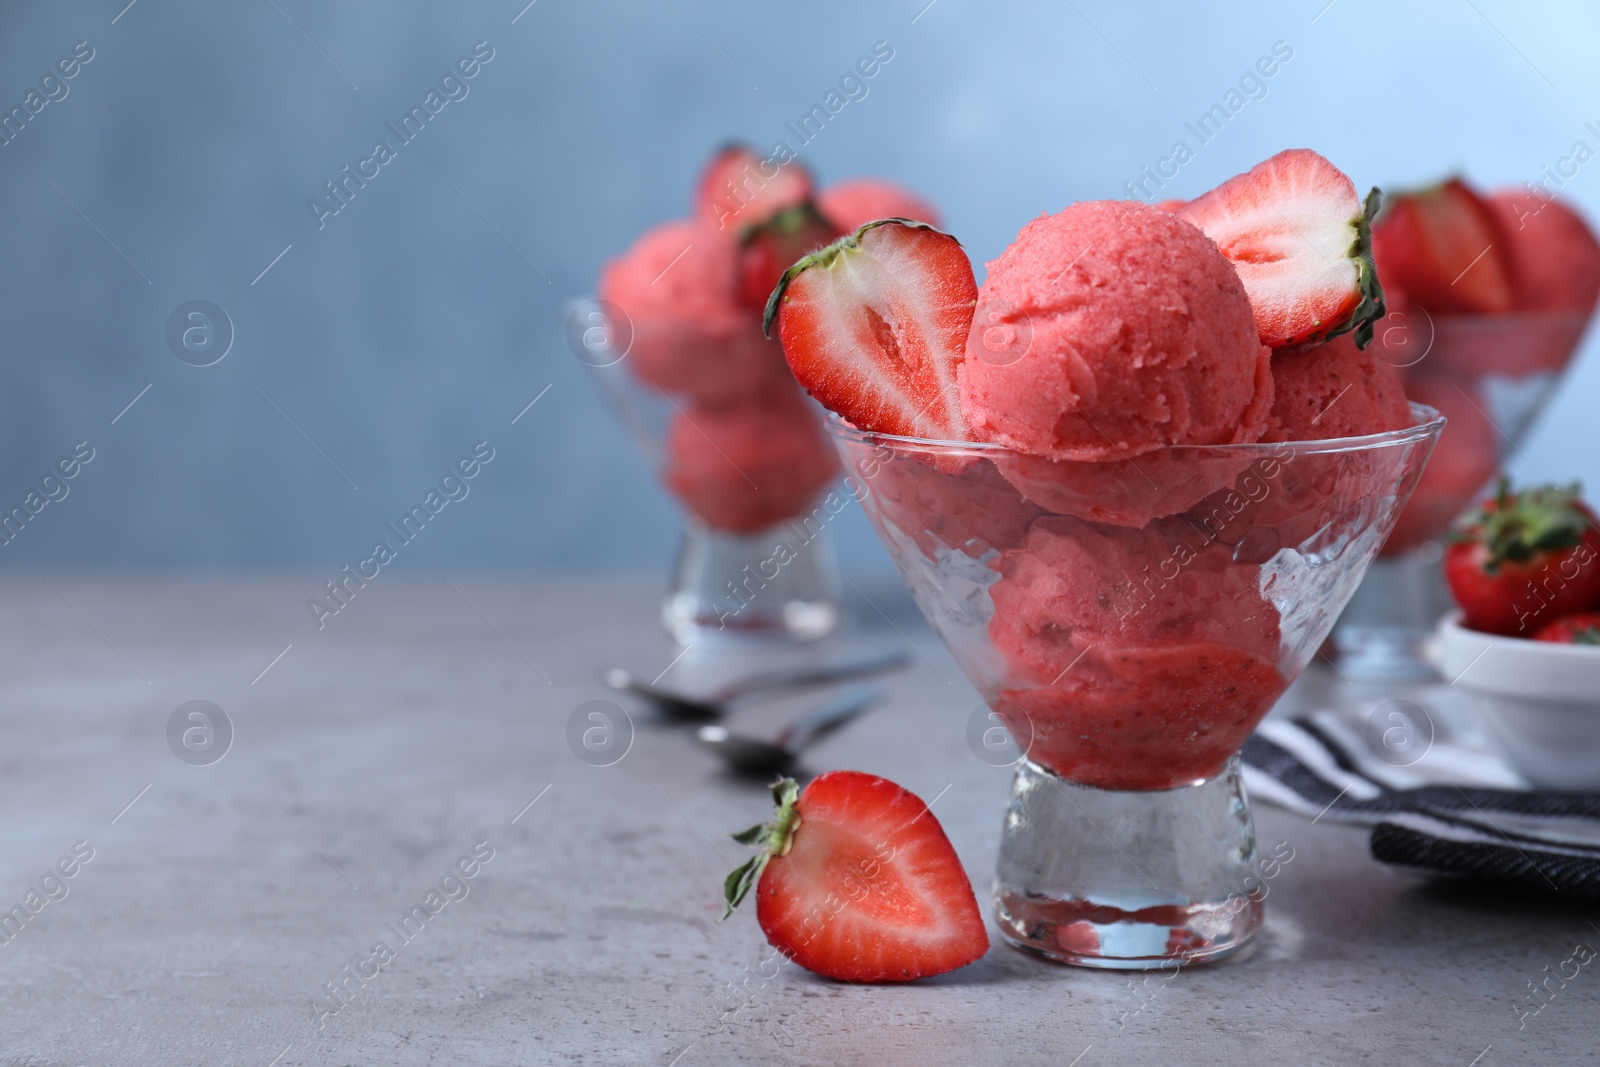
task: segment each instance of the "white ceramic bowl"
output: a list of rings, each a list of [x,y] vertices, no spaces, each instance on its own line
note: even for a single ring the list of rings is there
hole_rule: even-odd
[[[1447,681],[1473,694],[1482,723],[1507,760],[1535,787],[1562,790],[1600,790],[1600,647],[1565,645],[1482,633],[1461,627],[1459,611],[1443,618],[1438,628],[1437,662]]]

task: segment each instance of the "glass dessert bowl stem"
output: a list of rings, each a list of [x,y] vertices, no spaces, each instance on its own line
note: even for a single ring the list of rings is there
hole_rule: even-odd
[[[691,515],[687,519],[671,582],[662,605],[662,621],[669,634],[681,645],[749,640],[813,642],[833,633],[840,621],[840,592],[830,532],[799,519],[746,535],[713,529]]]
[[[1108,790],[1072,782],[1029,760],[1019,761],[1002,833],[995,884],[995,916],[1002,934],[1016,947],[1058,962],[1105,969],[1150,969],[1215,961],[1239,951],[1260,928],[1263,917],[1261,884],[1254,870],[1256,851],[1253,822],[1234,755],[1219,774],[1196,783],[1165,790]]]
[[[684,510],[683,532],[660,618],[678,644],[807,643],[828,636],[842,621],[841,593],[828,526],[845,505],[845,492],[836,486],[838,465],[822,427],[821,414],[789,376],[780,349],[760,336],[758,316],[750,327],[755,336],[715,346],[691,331],[629,320],[616,307],[592,300],[575,304],[568,321],[586,327],[573,335],[573,350],[592,372],[609,407]]]

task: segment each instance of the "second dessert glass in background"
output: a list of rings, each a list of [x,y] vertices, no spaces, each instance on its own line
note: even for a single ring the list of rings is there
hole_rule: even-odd
[[[840,622],[839,583],[828,525],[840,507],[837,491],[827,490],[839,471],[821,427],[821,412],[797,386],[757,332],[708,350],[703,340],[658,323],[639,328],[617,305],[591,299],[573,306],[568,319],[575,349],[591,368],[611,409],[666,485],[685,506],[684,528],[662,610],[663,625],[678,644],[819,640],[833,632]],[[699,400],[692,392],[667,391],[650,380],[663,356],[679,352],[696,363],[746,362],[759,372],[728,394]]]
[[[568,345],[596,374],[609,403],[685,511],[684,534],[661,615],[668,632],[681,645],[797,644],[817,641],[838,629],[842,614],[829,525],[851,502],[836,486],[839,464],[822,428],[822,411],[793,380],[779,343],[764,335],[761,311],[785,267],[873,217],[897,216],[935,220],[935,210],[909,191],[877,179],[855,178],[818,190],[809,172],[795,159],[764,158],[748,147],[732,144],[715,153],[699,177],[691,217],[654,225],[602,269],[597,296],[569,310]]]
[[[1520,443],[1554,393],[1588,323],[1587,313],[1557,310],[1484,314],[1435,314],[1418,309],[1393,313],[1375,332],[1374,351],[1403,373],[1407,395],[1442,412],[1450,420],[1433,458],[1389,539],[1333,634],[1337,665],[1349,678],[1376,680],[1432,677],[1435,671],[1422,659],[1422,645],[1450,604],[1441,573],[1442,541],[1452,521],[1488,490],[1502,466],[1514,458]]]
[[[1521,441],[1557,387],[1578,346],[1600,293],[1600,245],[1580,214],[1533,186],[1481,195],[1459,178],[1392,199],[1373,229],[1373,248],[1391,312],[1374,330],[1374,352],[1402,373],[1409,399],[1438,408],[1449,420],[1433,459],[1365,583],[1334,630],[1333,655],[1343,675],[1353,680],[1422,679],[1435,674],[1421,654],[1423,643],[1450,605],[1441,574],[1442,542],[1451,523],[1489,488],[1500,468],[1516,457]]]

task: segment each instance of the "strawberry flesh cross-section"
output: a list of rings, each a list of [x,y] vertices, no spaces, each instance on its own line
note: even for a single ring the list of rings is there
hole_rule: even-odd
[[[727,877],[725,919],[753,887],[757,895],[757,919],[769,942],[787,958],[820,975],[852,982],[909,981],[963,967],[984,955],[990,943],[972,888],[958,857],[928,805],[892,781],[857,771],[830,771],[813,780],[802,793],[791,779],[781,779],[772,786],[777,809],[772,820],[733,837],[758,849],[757,855]]]
[[[954,238],[926,224],[900,219],[874,221],[788,268],[767,303],[765,323],[770,335],[775,324],[794,377],[818,400],[860,430],[944,440],[966,440],[970,435],[959,405],[955,373],[964,354],[978,291],[969,259]]]
[[[1207,233],[1234,265],[1255,312],[1261,343],[1274,349],[1354,331],[1357,345],[1364,348],[1372,333],[1372,323],[1384,315],[1383,296],[1372,257],[1370,223],[1379,203],[1376,189],[1362,203],[1351,180],[1317,152],[1292,148],[1276,155],[1180,208],[1177,213]]]

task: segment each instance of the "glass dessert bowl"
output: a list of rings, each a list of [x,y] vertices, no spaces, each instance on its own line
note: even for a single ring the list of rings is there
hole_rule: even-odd
[[[1450,606],[1439,564],[1444,533],[1455,519],[1486,492],[1554,392],[1583,335],[1590,315],[1573,311],[1533,311],[1496,314],[1432,314],[1418,309],[1394,312],[1374,332],[1374,352],[1402,373],[1409,398],[1440,410],[1449,420],[1433,457],[1362,588],[1357,593],[1333,634],[1338,664],[1348,677],[1369,679],[1430,678],[1435,672],[1422,658],[1421,645]]]
[[[685,511],[684,531],[661,614],[666,629],[679,644],[749,641],[813,642],[833,632],[840,622],[839,589],[828,525],[844,506],[842,491],[829,489],[840,471],[822,426],[822,414],[789,375],[780,350],[745,323],[723,335],[708,335],[703,325],[632,321],[621,309],[601,299],[576,304],[568,318],[574,352],[591,368],[609,405]]]
[[[1261,925],[1262,909],[1252,822],[1236,756],[1247,736],[1313,656],[1385,540],[1423,471],[1444,422],[1434,409],[1412,405],[1413,427],[1373,435],[1291,443],[1168,447],[1116,462],[1055,461],[985,443],[936,441],[860,431],[834,417],[827,425],[865,509],[926,617],[1022,750],[1004,826],[994,895],[998,925],[1012,944],[1050,959],[1093,967],[1134,969],[1219,959],[1241,948]]]
[[[735,141],[714,151],[699,175],[686,217],[662,221],[640,232],[627,250],[604,263],[597,281],[597,298],[576,307],[568,317],[568,344],[595,370],[609,400],[686,513],[685,533],[662,617],[679,644],[759,641],[769,650],[822,638],[836,629],[842,617],[827,526],[849,500],[828,487],[837,480],[839,464],[822,428],[822,409],[808,399],[787,368],[782,346],[765,332],[762,312],[789,264],[871,219],[894,215],[934,219],[937,211],[910,190],[880,179],[860,177],[821,187],[792,153],[778,159]]]

